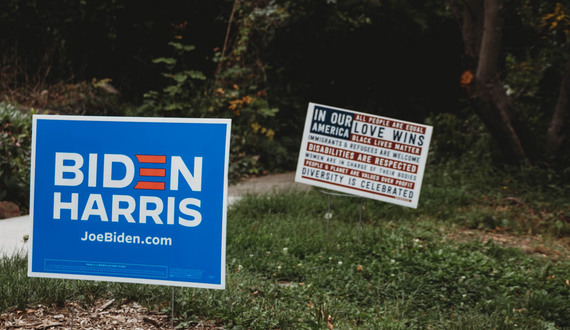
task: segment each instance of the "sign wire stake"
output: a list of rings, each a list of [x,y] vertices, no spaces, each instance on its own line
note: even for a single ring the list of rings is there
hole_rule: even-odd
[[[171,310],[171,328],[174,329],[174,318],[175,300],[175,288],[176,287],[172,286],[172,293]]]
[[[326,235],[326,239],[328,242],[328,237],[330,221],[331,217],[331,203],[332,195],[330,194],[328,194],[328,208],[326,217],[327,217]]]
[[[331,208],[332,202],[331,202],[333,194],[335,196],[341,196],[354,198],[359,197],[359,196],[349,194],[339,193],[335,193],[324,190],[319,190],[319,192],[320,192],[327,195],[328,197],[328,208],[327,212],[325,216],[327,220],[326,233],[326,239],[328,242],[328,236],[330,220],[332,217]],[[360,245],[360,239],[362,224],[362,218],[364,198],[360,197],[360,212],[359,216],[358,235],[358,245]]]
[[[360,239],[362,227],[362,220],[363,206],[364,198],[360,198],[360,206],[359,219],[358,236],[358,244],[360,247]]]
[[[72,280],[73,294],[72,304],[71,323],[71,329],[73,330],[74,328],[75,309],[76,299],[76,281],[74,280]]]

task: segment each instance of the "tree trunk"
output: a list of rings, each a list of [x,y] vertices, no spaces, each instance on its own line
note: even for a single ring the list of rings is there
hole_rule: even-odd
[[[483,4],[481,0],[464,0],[463,16],[459,15],[457,10],[458,19],[463,18],[462,31],[465,57],[464,61],[468,67],[475,68],[478,60],[483,28]]]
[[[513,109],[513,105],[504,88],[498,73],[498,65],[502,39],[503,20],[501,15],[502,5],[502,0],[484,0],[483,13],[483,29],[475,77],[473,93],[471,97],[478,113],[489,129],[494,139],[497,143],[506,159],[513,162],[522,162],[528,160],[528,155],[519,134],[523,129]]]
[[[476,81],[474,91],[472,95],[471,100],[478,114],[483,121],[501,150],[507,161],[519,163],[527,160],[528,157],[522,142],[518,135],[513,122],[513,106],[504,89],[500,80],[496,78],[485,83]]]
[[[462,32],[467,64],[474,73],[474,79],[469,88],[469,98],[476,111],[483,121],[499,147],[506,160],[510,162],[520,163],[529,160],[528,150],[532,150],[532,144],[527,130],[519,119],[514,109],[512,102],[506,93],[498,72],[498,66],[501,47],[503,25],[502,12],[503,0],[466,0],[464,2]]]
[[[568,128],[568,123],[570,115],[570,104],[569,100],[570,92],[570,60],[569,58],[563,78],[558,99],[552,119],[549,127],[547,133],[545,151],[547,157],[555,157],[559,152],[563,142],[566,137],[566,132]]]

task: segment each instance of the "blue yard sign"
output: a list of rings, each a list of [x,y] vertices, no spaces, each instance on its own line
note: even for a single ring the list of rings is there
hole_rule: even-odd
[[[111,281],[221,289],[225,288],[225,256],[228,162],[231,120],[227,119],[203,119],[61,116],[35,115],[33,119],[30,214],[31,224],[28,276]]]

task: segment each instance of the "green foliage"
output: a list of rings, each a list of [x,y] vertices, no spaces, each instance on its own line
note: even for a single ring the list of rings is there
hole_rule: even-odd
[[[566,237],[570,231],[570,206],[567,197],[570,193],[570,171],[567,167],[561,170],[547,163],[538,165],[506,166],[496,161],[501,159],[493,145],[490,137],[484,126],[474,114],[459,112],[455,114],[446,113],[430,116],[426,122],[434,126],[434,134],[430,149],[421,200],[424,209],[449,219],[465,227],[486,231],[514,232],[520,234],[526,233],[551,235],[555,237]],[[441,203],[454,207],[441,208]]]
[[[275,139],[279,124],[275,119],[278,109],[270,106],[267,96],[267,92],[258,85],[258,72],[253,72],[250,67],[242,62],[236,62],[233,66],[222,69],[216,79],[208,78],[203,72],[196,70],[188,63],[189,53],[195,50],[194,46],[177,41],[169,43],[173,51],[173,57],[163,57],[155,59],[153,63],[164,66],[162,76],[167,79],[163,90],[146,92],[143,105],[137,110],[137,114],[148,115],[193,117],[198,118],[207,117],[232,118],[232,131],[230,157],[230,179],[235,180],[244,176],[263,174],[280,166],[282,158],[287,157],[287,152]],[[233,56],[241,56],[237,46],[232,52]],[[217,62],[224,60],[218,57]],[[247,42],[241,39],[241,43]]]
[[[552,155],[551,159],[544,159],[544,148],[547,138],[547,131],[551,123],[560,92],[569,59],[570,35],[570,18],[567,1],[546,2],[525,0],[505,13],[505,34],[503,50],[504,56],[502,62],[502,76],[507,94],[512,101],[518,115],[529,130],[530,134],[526,133],[524,137],[533,143],[527,152],[534,163],[548,162],[559,170],[567,168],[568,160],[569,140],[565,140],[557,155]],[[517,35],[526,35],[522,39]]]
[[[0,102],[0,196],[0,200],[6,200],[15,202],[24,210],[26,210],[29,202],[30,159],[31,137],[31,114],[26,114],[19,111],[12,105],[4,102]]]
[[[481,121],[475,114],[471,113],[467,108],[463,110],[455,113],[447,113],[433,114],[426,119],[426,123],[434,127],[434,131],[430,148],[429,158],[430,162],[441,163],[454,160],[464,163],[477,162],[488,163],[491,155],[492,145],[490,135]]]
[[[242,1],[236,3],[235,15],[233,21],[229,22],[232,32],[226,36],[228,41],[222,49],[217,49],[213,60],[218,64],[213,86],[217,106],[229,111],[233,129],[230,169],[235,173],[247,176],[262,174],[269,170],[278,170],[291,164],[289,161],[292,150],[286,148],[283,142],[287,137],[287,127],[281,123],[278,117],[280,110],[271,103],[271,92],[268,88],[267,72],[270,68],[263,58],[263,50],[270,45],[275,34],[287,21],[289,14],[284,6],[276,2]]]
[[[201,108],[203,104],[200,98],[200,90],[204,85],[199,83],[206,79],[205,75],[199,71],[189,69],[185,62],[185,56],[196,48],[192,45],[186,45],[179,42],[169,42],[169,45],[172,49],[175,57],[163,57],[154,59],[152,62],[163,66],[165,71],[161,75],[166,78],[166,86],[160,91],[150,91],[144,94],[144,104],[137,110],[142,114],[150,114],[164,116],[181,116],[204,117],[206,110]]]

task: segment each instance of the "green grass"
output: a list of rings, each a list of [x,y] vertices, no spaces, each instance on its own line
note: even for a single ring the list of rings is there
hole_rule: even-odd
[[[358,328],[407,329],[411,328],[460,329],[549,329],[570,327],[570,260],[529,255],[514,247],[503,247],[492,241],[451,240],[447,234],[452,228],[464,227],[518,234],[529,230],[529,224],[516,217],[534,212],[537,217],[565,220],[568,203],[548,197],[530,202],[524,194],[513,194],[499,181],[494,189],[485,174],[468,181],[450,171],[444,176],[427,172],[419,208],[411,209],[368,200],[364,202],[363,225],[360,245],[357,240],[360,199],[333,196],[329,233],[326,232],[328,197],[320,192],[288,192],[257,197],[248,195],[229,209],[227,235],[227,290],[177,289],[175,311],[179,326],[190,326],[204,319],[229,327],[258,329],[277,328],[327,328],[327,320],[337,329]],[[73,281],[27,278],[25,258],[4,258],[0,263],[0,312],[38,303],[63,304],[73,296]],[[98,299],[110,297],[129,300],[169,312],[171,292],[169,287],[84,281],[75,281],[77,301],[88,306]],[[553,225],[534,228],[543,235],[564,236]],[[512,196],[522,200],[520,205],[504,198]],[[506,221],[512,226],[511,230],[502,228]],[[484,192],[476,182],[487,187]]]

